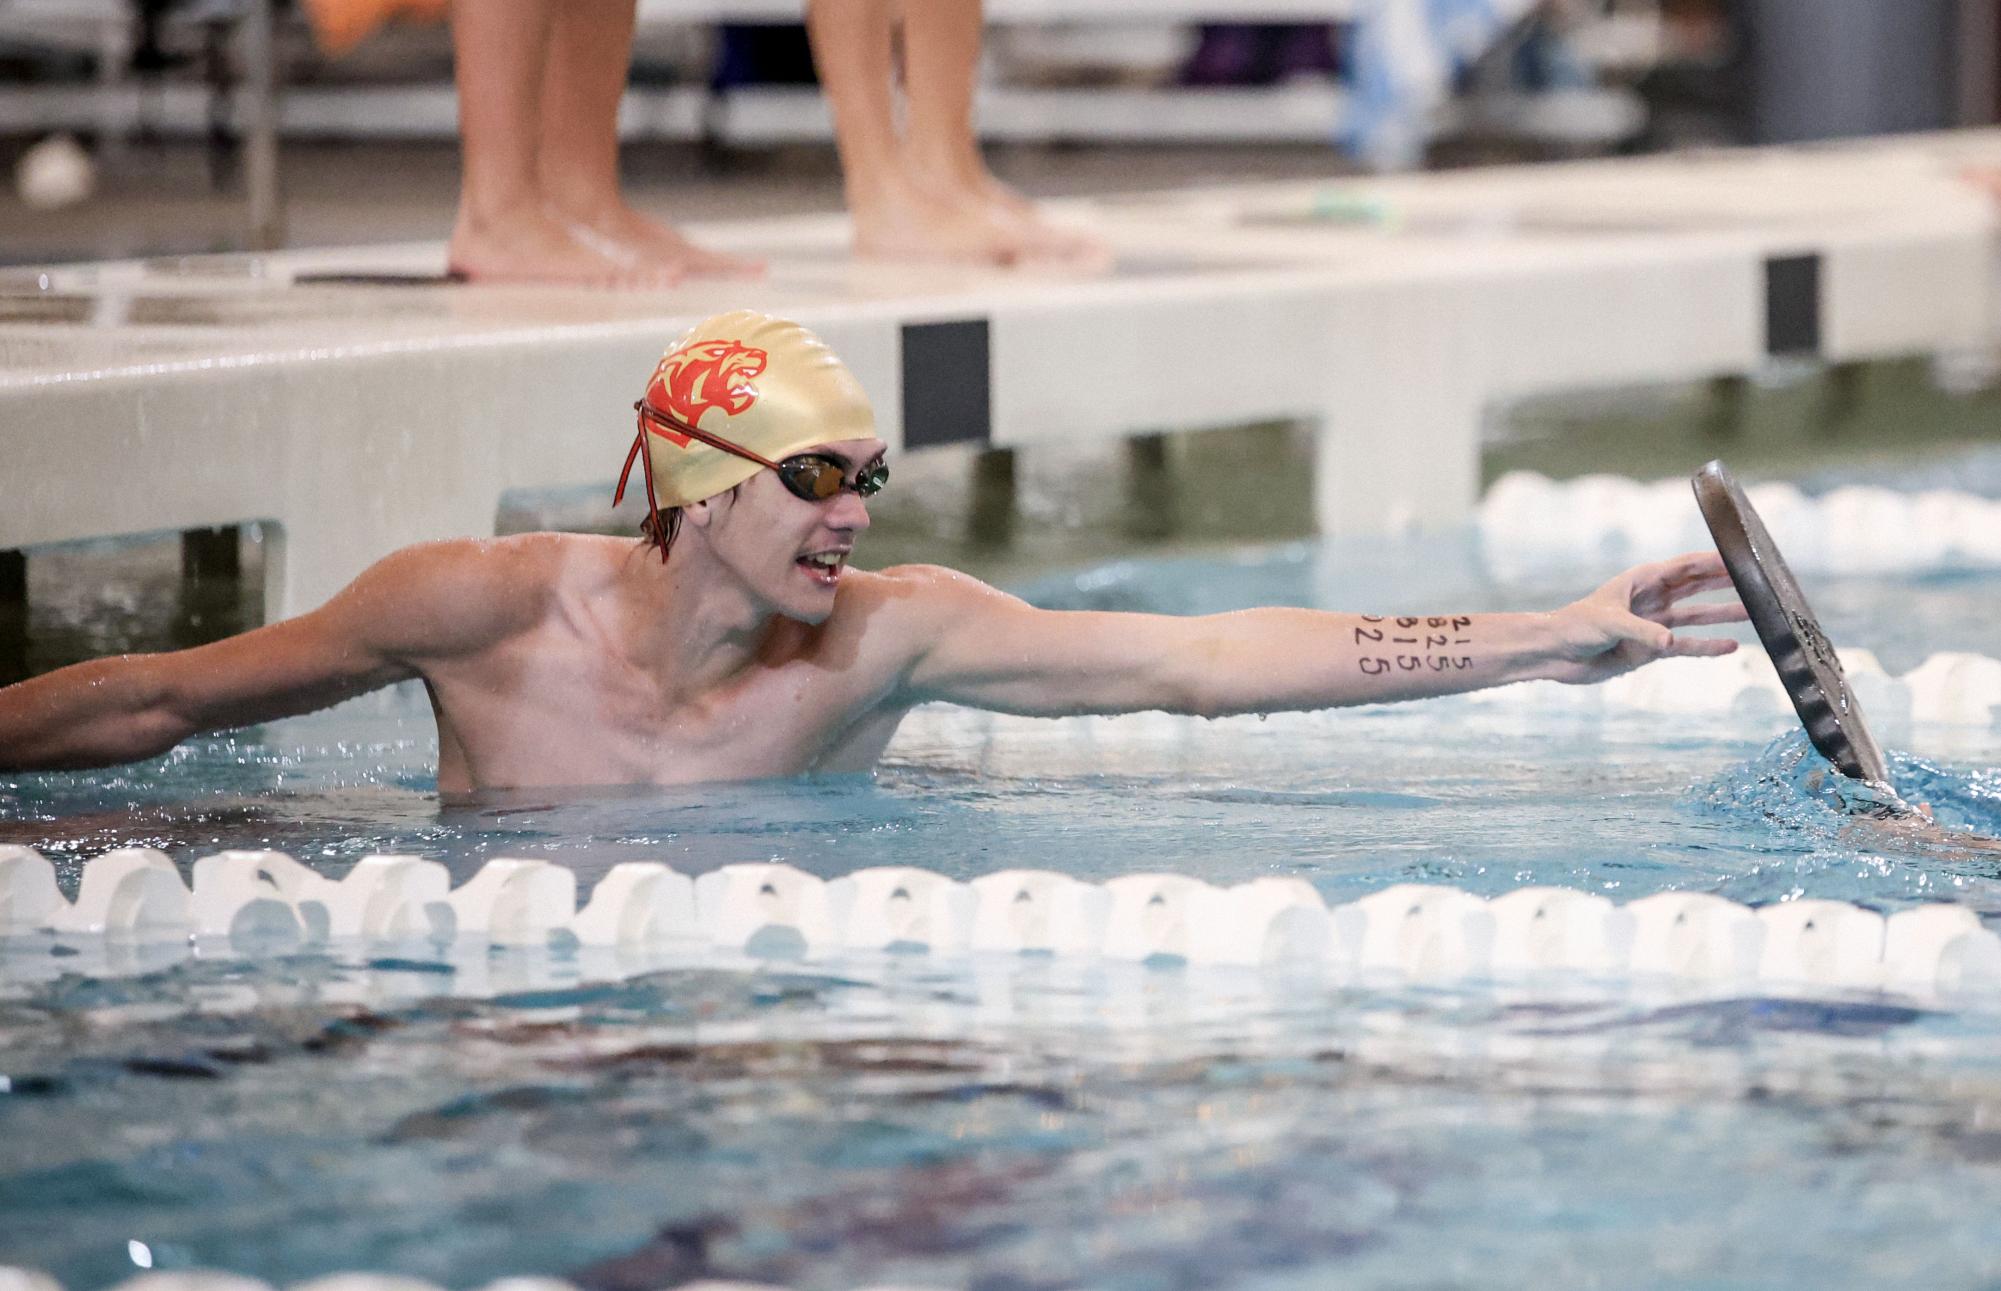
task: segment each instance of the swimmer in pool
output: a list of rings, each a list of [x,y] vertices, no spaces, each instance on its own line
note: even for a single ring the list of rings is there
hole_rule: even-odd
[[[316,611],[192,650],[94,660],[0,690],[0,770],[79,768],[152,758],[193,735],[303,714],[399,681],[422,679],[436,715],[441,793],[528,786],[694,782],[861,770],[872,766],[911,707],[938,700],[1029,716],[1165,710],[1207,716],[1411,700],[1537,678],[1596,683],[1665,657],[1726,655],[1736,643],[1678,630],[1745,619],[1740,603],[1686,603],[1730,584],[1719,556],[1705,551],[1635,568],[1556,612],[1386,617],[1271,607],[1202,617],[1041,610],[947,568],[907,565],[872,574],[848,566],[889,468],[868,400],[841,361],[800,325],[741,311],[705,320],[666,351],[645,390],[626,474],[646,492],[645,540],[554,533],[421,544],[385,557]]]

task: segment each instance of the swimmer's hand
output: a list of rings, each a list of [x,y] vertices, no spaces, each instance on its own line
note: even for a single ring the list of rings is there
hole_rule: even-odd
[[[1713,657],[1735,652],[1738,643],[1728,638],[1681,636],[1675,630],[1687,627],[1746,621],[1748,614],[1738,599],[1700,604],[1682,604],[1689,597],[1731,587],[1731,581],[1719,554],[1706,550],[1636,567],[1615,577],[1588,596],[1548,616],[1552,637],[1550,662],[1539,672],[1543,677],[1571,684],[1594,684],[1631,671],[1647,663],[1670,657]]]

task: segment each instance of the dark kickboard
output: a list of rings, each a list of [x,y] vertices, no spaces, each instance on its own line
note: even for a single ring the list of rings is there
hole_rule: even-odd
[[[1711,461],[1691,478],[1697,502],[1750,618],[1812,743],[1837,769],[1853,779],[1891,785],[1886,759],[1872,736],[1835,653],[1773,540],[1745,495],[1720,461]]]

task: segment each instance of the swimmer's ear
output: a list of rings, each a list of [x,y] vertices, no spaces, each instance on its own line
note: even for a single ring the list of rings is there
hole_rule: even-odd
[[[702,500],[684,505],[682,511],[685,519],[700,527],[706,527],[720,511],[724,502],[733,502],[743,485],[739,484],[723,492]]]

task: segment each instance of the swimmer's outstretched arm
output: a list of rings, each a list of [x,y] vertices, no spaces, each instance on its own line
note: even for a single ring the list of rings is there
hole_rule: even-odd
[[[1531,679],[1584,683],[1602,681],[1663,657],[1725,655],[1737,647],[1732,639],[1678,636],[1681,627],[1742,621],[1746,614],[1738,601],[1685,605],[1685,598],[1729,587],[1729,577],[1715,552],[1699,552],[1628,570],[1580,601],[1550,613],[1378,616],[1273,608],[1198,617],[1040,610],[948,570],[910,569],[893,576],[926,585],[906,601],[929,620],[902,690],[910,701],[937,699],[1031,716],[1158,710],[1209,716],[1387,702],[1450,694]]]
[[[377,563],[323,606],[307,614],[207,645],[172,653],[117,656],[74,665],[0,690],[0,771],[55,770],[111,765],[157,756],[194,734],[250,725],[320,709],[420,673],[420,661],[478,647],[519,597],[481,563],[464,559],[469,544],[439,543],[405,549]]]

